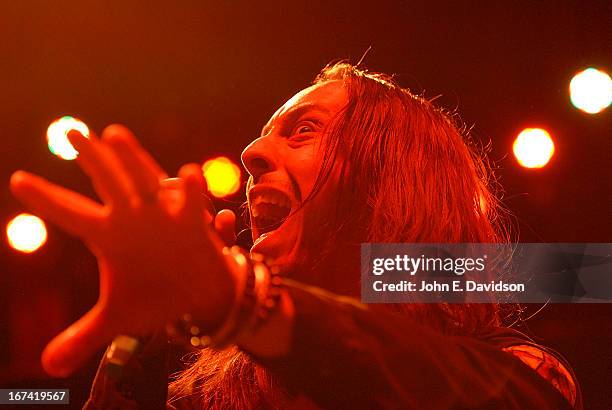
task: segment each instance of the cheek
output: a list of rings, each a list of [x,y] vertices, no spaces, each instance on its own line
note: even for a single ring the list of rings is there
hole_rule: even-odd
[[[289,173],[293,176],[299,187],[302,201],[312,192],[321,168],[321,160],[314,155],[314,150],[310,147],[305,147],[301,152],[297,153],[288,161],[287,166]]]

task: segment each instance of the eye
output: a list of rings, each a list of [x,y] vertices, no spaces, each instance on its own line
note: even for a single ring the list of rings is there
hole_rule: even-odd
[[[301,134],[314,131],[312,127],[309,125],[300,125],[296,130],[295,134]]]
[[[314,132],[318,129],[317,124],[315,121],[309,120],[304,120],[298,122],[293,129],[292,133],[291,131],[291,136],[301,135],[309,133]]]

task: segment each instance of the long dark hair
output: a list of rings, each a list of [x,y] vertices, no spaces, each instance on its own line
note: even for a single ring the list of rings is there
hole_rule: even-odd
[[[329,179],[333,169],[340,165],[335,216],[326,224],[328,243],[321,248],[333,251],[331,244],[340,241],[357,243],[364,242],[468,242],[503,243],[508,241],[504,213],[494,193],[495,183],[487,164],[456,119],[424,98],[400,86],[388,75],[373,73],[344,62],[326,66],[315,79],[314,84],[340,80],[349,93],[348,104],[326,130],[327,137],[321,149],[325,150],[324,161],[313,191],[306,201],[317,195]],[[282,408],[288,397],[264,369],[254,364],[247,355],[235,347],[221,352],[204,349],[194,363],[171,384],[171,392],[178,398],[187,396],[206,408],[250,408],[262,405]],[[479,334],[501,324],[496,303],[485,304],[391,305],[390,308],[445,333],[454,334]]]

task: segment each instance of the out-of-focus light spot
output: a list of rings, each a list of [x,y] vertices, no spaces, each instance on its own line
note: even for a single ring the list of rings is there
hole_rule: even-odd
[[[527,168],[540,168],[546,165],[549,161],[553,154],[555,149],[554,144],[550,135],[546,130],[539,128],[525,128],[516,138],[513,145],[513,151],[516,158],[520,165]]]
[[[612,79],[607,73],[593,68],[587,68],[574,76],[570,82],[570,99],[572,104],[577,108],[589,114],[596,114],[607,108],[612,103]]]
[[[221,198],[233,194],[240,188],[241,176],[240,168],[229,159],[225,157],[218,157],[213,159],[206,161],[202,167],[203,173],[207,183],[208,188],[212,195]]]
[[[89,136],[89,130],[85,123],[75,118],[69,116],[65,116],[51,123],[47,130],[47,138],[49,150],[54,154],[63,159],[68,160],[72,160],[77,157],[78,153],[70,143],[67,137],[68,132],[72,130],[77,130],[84,136],[88,138]]]
[[[26,253],[30,253],[35,251],[41,247],[47,240],[47,231],[44,222],[39,218],[33,215],[22,213],[11,220],[7,225],[6,232],[8,241],[11,247],[19,251]]]

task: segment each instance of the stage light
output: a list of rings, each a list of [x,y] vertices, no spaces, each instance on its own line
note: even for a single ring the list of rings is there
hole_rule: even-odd
[[[577,108],[589,114],[595,114],[600,112],[607,108],[612,103],[612,80],[608,74],[594,68],[587,68],[574,76],[571,81],[569,86],[570,90],[570,99],[572,104]]]
[[[68,132],[72,130],[78,130],[84,137],[89,137],[89,130],[85,123],[75,118],[69,116],[65,116],[50,124],[47,130],[47,138],[49,150],[54,154],[63,159],[68,160],[72,160],[77,157],[78,153],[70,143],[67,137]]]
[[[546,130],[539,128],[525,128],[516,138],[513,145],[513,151],[516,158],[520,165],[527,168],[540,168],[544,166],[548,163],[554,152],[554,144],[550,135]]]
[[[218,157],[213,159],[206,161],[202,167],[203,173],[207,183],[209,190],[213,196],[220,198],[233,194],[240,188],[241,176],[240,168],[229,159],[225,157]]]
[[[26,253],[30,253],[35,251],[41,247],[47,240],[47,231],[44,222],[39,218],[33,215],[22,213],[11,220],[7,225],[6,232],[8,241],[11,247],[19,251]]]

